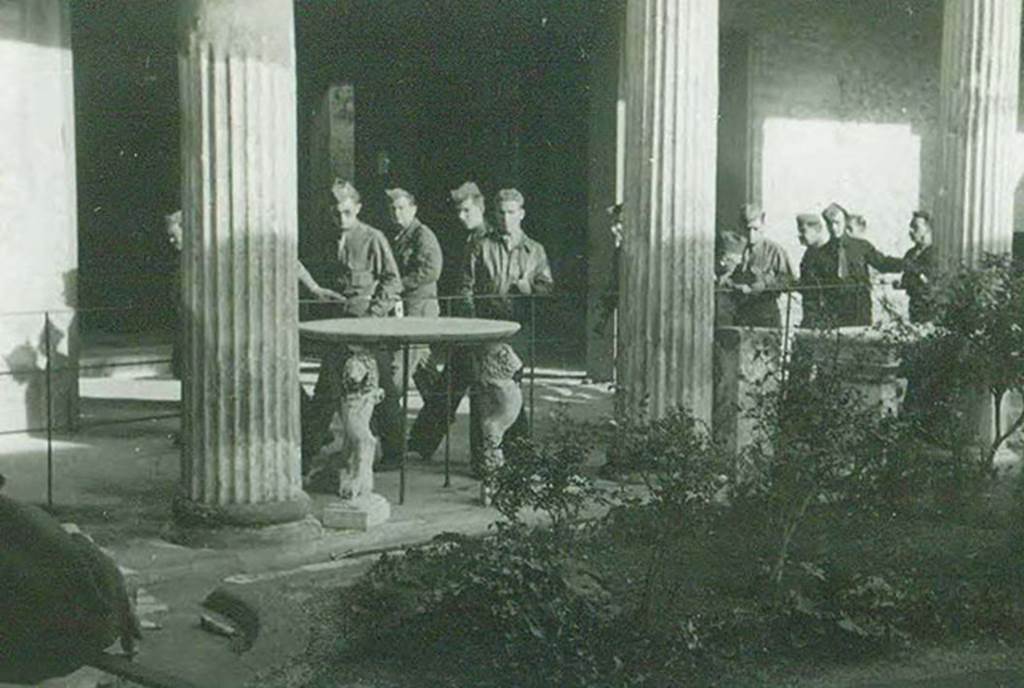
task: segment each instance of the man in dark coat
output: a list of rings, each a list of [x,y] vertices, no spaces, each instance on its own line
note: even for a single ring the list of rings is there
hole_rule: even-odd
[[[936,253],[933,244],[931,215],[927,212],[918,210],[913,213],[910,223],[910,238],[914,245],[905,254],[903,260],[903,274],[899,286],[907,292],[909,299],[909,318],[911,322],[917,323],[930,321],[933,317],[932,288],[937,269]]]
[[[869,326],[872,322],[872,297],[869,266],[882,273],[900,272],[903,267],[902,259],[881,254],[869,241],[851,236],[847,232],[848,214],[840,205],[832,203],[821,213],[830,234],[830,241],[824,246],[822,259],[827,263],[830,282],[823,291],[826,325],[835,327],[846,326]]]
[[[806,248],[800,263],[800,276],[799,280],[803,314],[800,326],[806,328],[825,327],[825,312],[824,290],[826,285],[831,283],[831,270],[824,248],[828,242],[829,236],[819,216],[815,214],[799,214],[796,219],[799,242]]]

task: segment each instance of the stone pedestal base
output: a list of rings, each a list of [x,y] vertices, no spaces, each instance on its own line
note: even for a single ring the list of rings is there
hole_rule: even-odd
[[[253,548],[311,541],[320,538],[323,534],[323,529],[320,523],[310,515],[300,520],[291,522],[264,526],[253,526],[249,527],[233,526],[206,527],[197,525],[172,524],[164,531],[164,538],[177,544],[195,548],[203,547],[218,549],[241,548]]]
[[[371,528],[382,524],[390,518],[390,505],[386,498],[376,493],[371,493],[348,500],[332,502],[325,507],[322,522],[325,527],[335,529],[344,529],[365,531]]]

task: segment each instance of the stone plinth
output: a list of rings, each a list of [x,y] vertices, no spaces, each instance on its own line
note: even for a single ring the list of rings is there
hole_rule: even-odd
[[[818,366],[836,367],[844,383],[859,393],[864,403],[877,406],[882,413],[898,413],[906,388],[906,380],[899,376],[900,360],[897,346],[881,331],[866,327],[844,327],[829,331],[799,329],[794,331],[793,357],[808,357]]]
[[[203,528],[226,526],[249,528],[304,521],[310,502],[302,489],[300,461],[295,87],[292,3],[288,0],[188,0],[180,3],[180,84],[182,108],[184,321],[186,340],[181,494],[174,507],[178,523]]]
[[[728,451],[739,451],[758,439],[755,420],[750,416],[757,403],[757,393],[768,393],[775,389],[780,367],[782,351],[782,333],[779,329],[758,328],[722,327],[715,330],[713,431],[715,437]]]
[[[1014,196],[1018,169],[1016,139],[1020,69],[1021,0],[947,0],[945,4],[940,81],[940,131],[942,139],[942,164],[938,188],[937,221],[937,247],[944,262],[976,265],[985,253],[1008,253],[1011,249],[1013,234]]]
[[[67,429],[78,417],[78,339],[75,309],[77,302],[77,221],[75,135],[69,12],[67,0],[11,0],[0,4],[0,84],[4,84],[0,105],[0,430],[46,430],[48,414],[54,428]],[[45,371],[48,359],[51,369],[48,391]],[[47,412],[47,393],[52,401]],[[49,311],[49,328],[44,313]]]
[[[644,408],[655,418],[674,406],[688,407],[697,418],[710,423],[712,407],[713,280],[717,139],[719,2],[715,0],[638,0],[627,3],[625,75],[626,83],[626,136],[624,232],[620,298],[619,381],[621,388],[621,410],[629,412]]]
[[[345,529],[365,531],[371,528],[382,524],[390,518],[390,505],[386,498],[376,493],[371,493],[354,498],[330,503],[325,507],[322,518],[322,522],[325,527],[335,529]]]

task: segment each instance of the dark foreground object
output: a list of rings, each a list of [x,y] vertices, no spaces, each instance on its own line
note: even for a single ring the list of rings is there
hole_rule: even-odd
[[[0,661],[0,682],[19,683],[36,683],[51,677],[67,675],[84,665],[117,640],[128,655],[134,651],[135,639],[140,637],[139,626],[131,606],[124,579],[115,563],[83,535],[67,533],[55,519],[38,507],[20,503],[0,495]]]

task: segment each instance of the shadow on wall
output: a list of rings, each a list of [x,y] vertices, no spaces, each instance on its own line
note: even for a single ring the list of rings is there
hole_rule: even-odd
[[[72,429],[77,419],[78,379],[77,363],[79,356],[76,332],[78,316],[73,311],[76,300],[77,268],[64,272],[62,301],[65,306],[48,318],[42,314],[38,317],[43,323],[34,341],[29,337],[2,357],[8,374],[16,385],[24,387],[25,423],[22,429],[32,435],[46,432],[49,420],[54,429]],[[49,360],[49,390],[47,384],[47,360]]]

